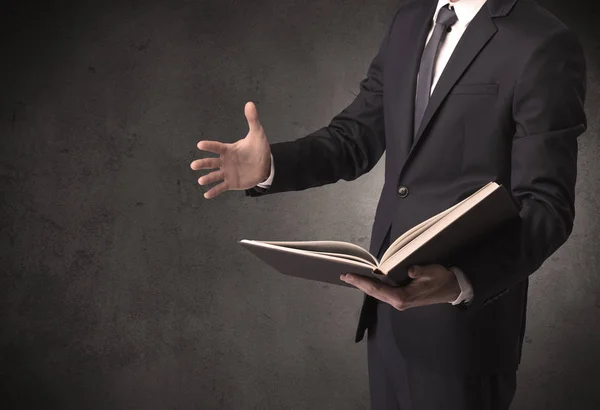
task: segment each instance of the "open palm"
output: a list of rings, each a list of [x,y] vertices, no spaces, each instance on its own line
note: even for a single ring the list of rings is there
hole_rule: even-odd
[[[193,170],[212,169],[217,169],[199,178],[197,183],[204,185],[219,181],[223,182],[214,186],[204,194],[205,198],[210,199],[228,190],[242,190],[250,188],[267,179],[270,173],[271,150],[264,131],[259,121],[256,106],[250,101],[245,106],[245,113],[249,126],[249,131],[245,138],[239,140],[234,143],[223,143],[218,141],[202,140],[197,143],[198,149],[215,153],[220,157],[206,158],[193,161],[190,165]]]

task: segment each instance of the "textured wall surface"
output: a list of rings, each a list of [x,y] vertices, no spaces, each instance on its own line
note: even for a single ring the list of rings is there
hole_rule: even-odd
[[[370,406],[365,343],[352,342],[363,294],[282,276],[262,265],[236,243],[240,239],[340,239],[367,247],[378,195],[383,184],[383,159],[370,173],[352,182],[342,182],[306,191],[250,199],[238,190],[207,201],[188,163],[204,155],[195,148],[201,138],[233,142],[248,132],[243,109],[246,101],[255,101],[270,142],[292,140],[320,128],[351,102],[400,1],[252,0],[90,2],[84,1],[34,5],[32,1],[7,2],[0,17],[0,409],[366,409]],[[576,222],[572,237],[532,276],[526,341],[514,409],[600,409],[600,167],[600,33],[597,10],[573,2],[540,1],[578,33],[588,55],[588,131],[581,137]]]

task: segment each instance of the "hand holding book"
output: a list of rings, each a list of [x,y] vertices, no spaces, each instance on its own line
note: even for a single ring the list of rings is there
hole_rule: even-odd
[[[340,279],[349,284],[361,290],[367,294],[381,301],[389,304],[399,311],[414,307],[443,303],[450,303],[455,300],[461,292],[458,282],[454,273],[440,264],[432,264],[430,265],[413,265],[408,270],[408,275],[412,280],[408,285],[400,287],[390,286],[376,280],[349,273],[340,275]]]

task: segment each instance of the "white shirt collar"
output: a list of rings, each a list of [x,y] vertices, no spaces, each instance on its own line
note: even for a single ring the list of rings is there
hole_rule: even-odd
[[[433,15],[434,22],[437,17],[440,8],[447,4],[450,4],[450,7],[454,9],[457,16],[458,20],[462,25],[467,26],[477,13],[484,4],[485,4],[486,0],[459,0],[455,2],[450,2],[447,0],[438,0],[438,4],[434,16]]]

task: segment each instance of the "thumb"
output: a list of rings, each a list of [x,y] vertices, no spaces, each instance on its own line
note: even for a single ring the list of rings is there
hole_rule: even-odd
[[[409,277],[415,279],[415,278],[419,278],[421,275],[423,270],[420,266],[416,265],[412,265],[408,270],[408,273]]]
[[[245,115],[249,125],[250,132],[256,132],[260,131],[261,125],[259,121],[258,116],[257,110],[255,105],[252,101],[245,104]]]

